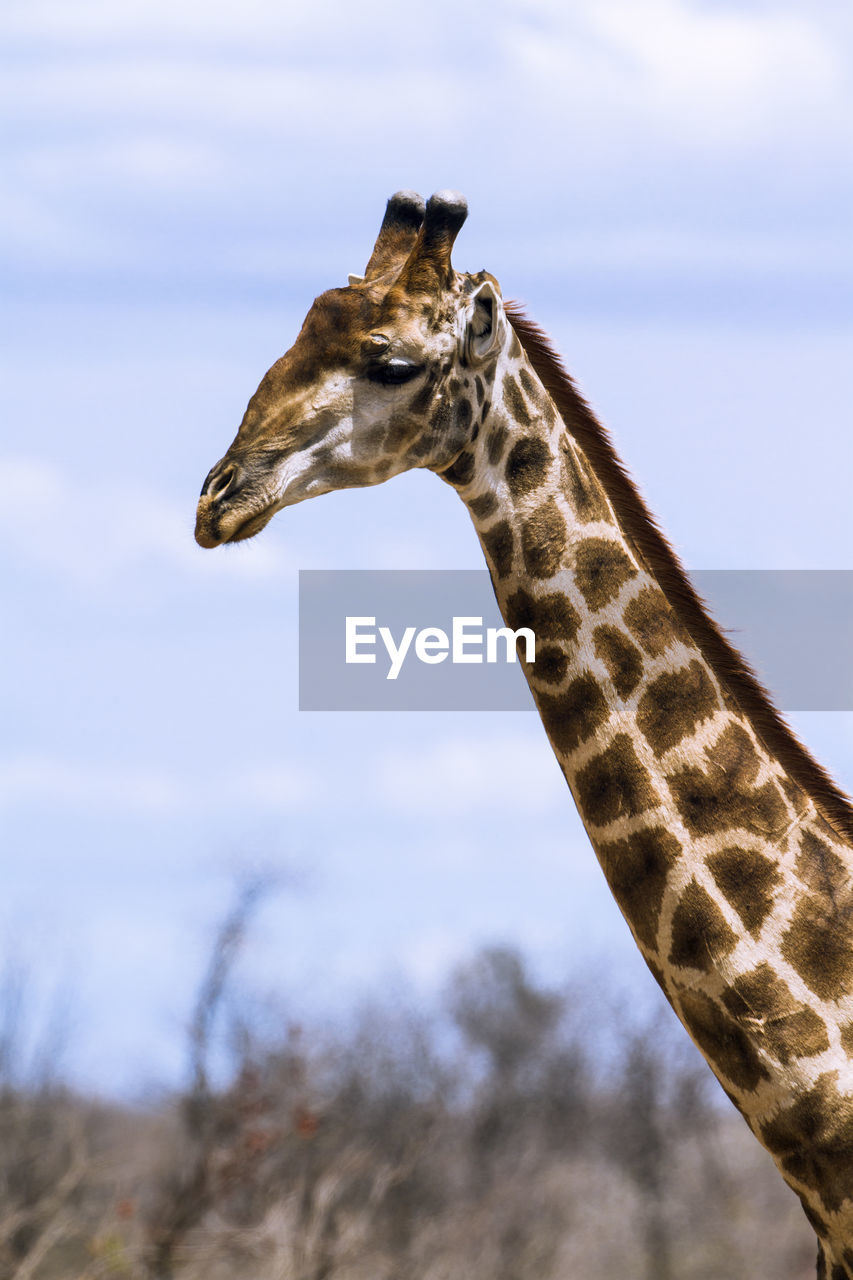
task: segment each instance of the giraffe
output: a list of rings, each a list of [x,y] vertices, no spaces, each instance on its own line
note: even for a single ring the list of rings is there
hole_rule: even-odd
[[[365,274],[316,298],[293,346],[263,377],[230,447],[205,480],[197,510],[196,539],[206,549],[252,537],[283,507],[338,488],[374,485],[410,468],[428,468],[456,490],[473,518],[502,614],[510,628],[531,627],[538,641],[533,663],[519,651],[535,703],[611,891],[651,972],[729,1097],[798,1197],[818,1238],[819,1280],[853,1280],[853,808],[791,732],[746,663],[715,626],[599,425],[540,329],[503,296],[493,275],[457,273],[450,260],[454,240],[467,215],[466,201],[454,192],[439,192],[426,203],[411,191],[391,197]]]

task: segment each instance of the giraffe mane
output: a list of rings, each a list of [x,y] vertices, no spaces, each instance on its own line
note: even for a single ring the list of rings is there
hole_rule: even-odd
[[[692,584],[679,559],[653,517],[617,453],[606,428],[598,420],[577,389],[545,331],[527,317],[519,303],[509,301],[504,304],[506,314],[536,372],[565,423],[587,455],[612,504],[622,528],[719,679],[750,720],[759,738],[793,779],[812,798],[824,818],[841,836],[853,841],[853,804],[797,737],[774,704],[771,697],[745,658],[727,639]]]

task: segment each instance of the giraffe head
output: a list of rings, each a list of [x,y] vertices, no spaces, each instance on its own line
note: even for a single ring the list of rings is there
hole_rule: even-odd
[[[390,199],[364,278],[351,277],[349,286],[324,292],[314,303],[292,348],[270,368],[250,401],[234,442],[205,479],[197,511],[196,539],[203,548],[243,540],[257,534],[280,509],[333,489],[373,485],[414,466],[445,471],[464,449],[482,416],[485,384],[503,346],[508,329],[496,280],[487,274],[465,275],[453,271],[451,248],[468,212],[464,199],[451,191],[435,194],[426,204],[412,192],[399,192]]]

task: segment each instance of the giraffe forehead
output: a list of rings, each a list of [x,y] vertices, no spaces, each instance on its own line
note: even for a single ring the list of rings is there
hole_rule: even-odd
[[[295,343],[284,358],[289,375],[296,381],[309,381],[318,372],[350,365],[360,358],[366,339],[379,328],[380,307],[363,289],[351,288],[329,290],[317,298],[310,309]]]
[[[285,384],[295,390],[311,385],[335,370],[359,371],[365,363],[395,347],[429,353],[430,349],[443,347],[454,331],[455,306],[447,299],[422,295],[411,296],[391,288],[380,298],[368,287],[357,284],[347,288],[327,291],[315,300],[292,347],[270,370],[259,391],[280,391]]]

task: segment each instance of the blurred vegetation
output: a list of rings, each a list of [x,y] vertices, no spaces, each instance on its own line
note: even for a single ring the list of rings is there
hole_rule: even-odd
[[[509,949],[486,949],[452,976],[440,1012],[430,1017],[402,1007],[374,1009],[335,1036],[265,1023],[223,995],[258,889],[244,893],[215,939],[188,1033],[187,1090],[141,1110],[73,1095],[44,1063],[23,1071],[14,1054],[27,1013],[20,983],[0,993],[0,1274],[11,1280],[233,1280],[605,1280],[803,1280],[814,1275],[815,1244],[802,1212],[671,1016],[641,1018],[608,990],[547,989],[533,980],[521,956]],[[209,1067],[214,1029],[226,1016],[233,1063],[227,1085],[212,1085]]]

